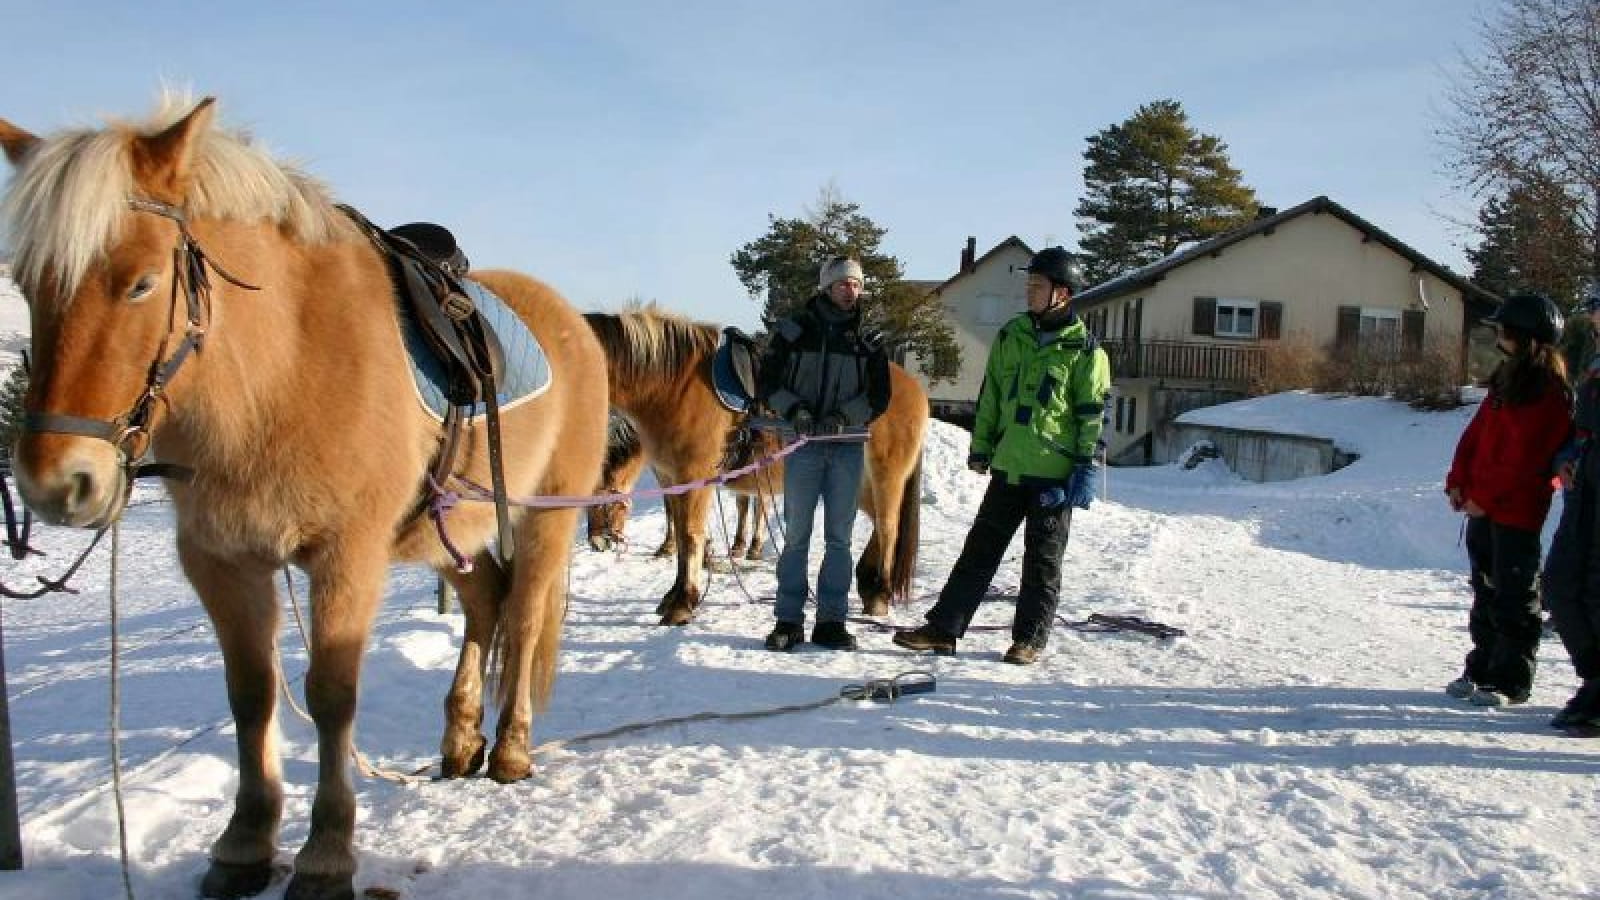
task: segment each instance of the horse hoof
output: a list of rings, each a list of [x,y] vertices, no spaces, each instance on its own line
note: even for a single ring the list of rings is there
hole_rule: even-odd
[[[596,552],[605,552],[611,549],[611,544],[608,538],[602,537],[592,537],[588,539],[588,543],[591,549]]]
[[[476,773],[484,764],[486,748],[486,740],[480,736],[476,743],[476,747],[469,757],[463,762],[461,756],[447,755],[441,759],[441,777],[446,778],[466,777]]]
[[[254,896],[264,891],[269,884],[273,873],[272,861],[268,859],[258,863],[227,863],[213,859],[200,885],[200,897],[218,900],[231,900]]]
[[[531,761],[525,754],[516,759],[511,759],[504,757],[498,757],[491,761],[487,774],[489,778],[501,784],[509,784],[524,780],[530,777],[532,773],[532,766]]]
[[[889,604],[886,598],[880,597],[868,599],[864,597],[863,602],[863,614],[868,617],[886,617],[889,613]]]
[[[679,605],[675,605],[665,610],[659,624],[663,626],[681,626],[689,624],[693,618],[693,611]]]
[[[321,876],[296,874],[291,879],[284,896],[285,900],[354,900],[355,896],[351,876]]]

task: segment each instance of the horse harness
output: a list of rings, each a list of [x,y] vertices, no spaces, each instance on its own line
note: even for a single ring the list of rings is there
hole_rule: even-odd
[[[169,218],[178,227],[179,239],[173,251],[175,272],[168,316],[175,310],[181,284],[186,308],[186,326],[176,348],[169,357],[166,353],[177,328],[170,325],[151,365],[143,391],[128,411],[113,419],[105,420],[61,413],[25,412],[22,429],[27,432],[69,434],[101,439],[114,445],[130,478],[158,476],[188,481],[194,473],[186,467],[169,463],[140,463],[149,447],[152,426],[158,404],[167,404],[166,388],[190,355],[201,349],[211,319],[210,268],[233,285],[252,291],[260,289],[234,276],[205,254],[191,233],[186,214],[176,206],[151,199],[134,197],[127,200],[130,209]]]
[[[448,229],[429,223],[412,223],[385,232],[350,206],[338,206],[371,241],[388,264],[399,300],[406,305],[425,341],[447,372],[445,407],[440,448],[430,468],[422,493],[407,522],[426,512],[460,572],[470,571],[473,563],[449,541],[443,520],[449,506],[445,486],[453,476],[462,434],[471,421],[464,411],[482,403],[487,430],[492,495],[496,511],[498,563],[508,570],[513,548],[503,461],[498,386],[507,368],[499,338],[461,284],[470,266]]]

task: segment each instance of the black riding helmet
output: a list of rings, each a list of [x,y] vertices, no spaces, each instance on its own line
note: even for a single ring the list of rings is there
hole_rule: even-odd
[[[1054,285],[1067,287],[1074,296],[1080,293],[1086,288],[1084,272],[1073,256],[1060,246],[1046,247],[1036,253],[1024,271],[1044,276]]]
[[[1495,312],[1483,320],[1487,324],[1500,325],[1513,329],[1538,342],[1549,345],[1559,341],[1563,326],[1563,317],[1557,305],[1546,296],[1535,293],[1517,293],[1506,298]]]

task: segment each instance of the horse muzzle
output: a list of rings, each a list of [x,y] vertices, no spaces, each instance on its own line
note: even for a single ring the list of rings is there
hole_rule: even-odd
[[[117,448],[103,441],[59,435],[26,435],[18,446],[14,467],[19,490],[28,507],[44,522],[54,525],[85,528],[100,528],[114,521],[122,513],[127,497],[127,473]]]

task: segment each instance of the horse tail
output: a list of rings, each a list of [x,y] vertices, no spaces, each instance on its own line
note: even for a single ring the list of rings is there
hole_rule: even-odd
[[[892,605],[906,605],[912,600],[911,587],[914,574],[917,551],[920,543],[920,510],[922,503],[922,487],[923,453],[919,446],[917,460],[906,479],[901,493],[898,528],[890,570],[889,594]]]
[[[531,684],[531,702],[535,713],[544,711],[552,694],[558,666],[560,640],[568,602],[567,585],[564,581],[550,592],[548,599],[534,615],[540,619],[538,626],[538,636],[534,650]]]

